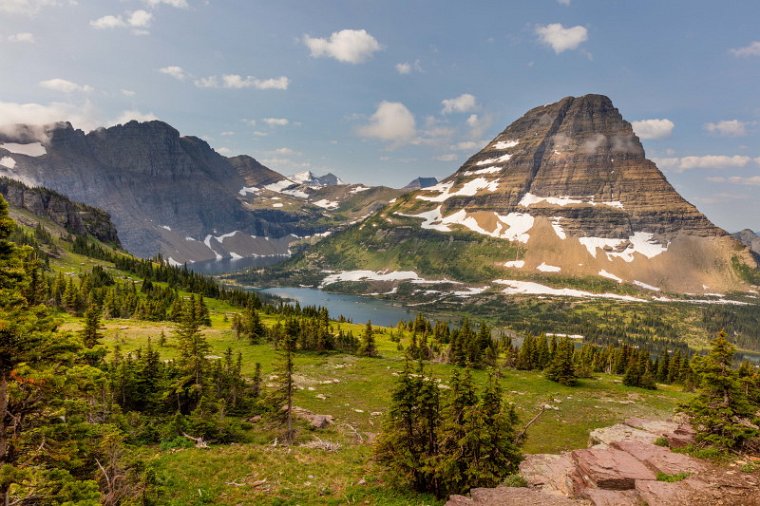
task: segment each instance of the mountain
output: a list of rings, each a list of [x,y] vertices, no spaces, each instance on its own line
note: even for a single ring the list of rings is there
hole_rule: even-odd
[[[368,269],[411,273],[417,276],[453,277],[457,281],[491,283],[495,281],[519,291],[527,285],[509,281],[535,279],[556,283],[572,279],[601,280],[647,289],[697,293],[735,290],[743,286],[739,263],[753,268],[757,265],[750,252],[681,197],[646,154],[632,128],[607,97],[599,95],[566,98],[528,111],[439,184],[407,194],[357,227],[326,240],[293,264],[303,269],[336,270]]]
[[[437,178],[433,177],[418,177],[407,184],[402,188],[407,189],[417,189],[426,188],[431,186],[435,186],[438,182]]]
[[[77,202],[72,201],[64,196],[43,187],[31,188],[21,182],[2,177],[0,181],[0,193],[8,202],[15,217],[23,223],[28,224],[23,216],[18,216],[18,211],[26,211],[38,218],[45,218],[60,226],[70,234],[84,236],[90,235],[105,243],[119,246],[120,242],[116,229],[107,213],[99,209]]]
[[[745,245],[756,255],[760,258],[760,234],[757,233],[749,229],[746,229],[731,235]]]
[[[68,197],[105,210],[110,214],[125,248],[145,258],[160,253],[174,263],[265,256],[288,256],[293,243],[307,237],[335,230],[361,217],[354,209],[372,208],[375,196],[382,196],[385,204],[397,194],[386,196],[387,192],[362,193],[359,198],[367,201],[365,207],[355,203],[357,185],[345,185],[331,173],[318,178],[309,173],[301,174],[296,182],[266,167],[250,156],[223,157],[200,138],[180,135],[175,128],[161,121],[131,122],[86,133],[66,123],[38,126],[21,125],[0,130],[0,175],[34,186],[44,186]],[[327,201],[318,192],[335,184],[344,191],[331,191],[331,200]]]

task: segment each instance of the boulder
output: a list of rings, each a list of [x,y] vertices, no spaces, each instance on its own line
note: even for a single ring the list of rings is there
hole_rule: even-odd
[[[589,446],[602,444],[609,445],[614,442],[622,441],[635,440],[650,443],[654,443],[658,436],[650,432],[624,424],[617,424],[612,426],[596,429],[591,432],[589,438]]]
[[[584,490],[583,495],[588,500],[595,506],[641,506],[642,502],[638,493],[634,490],[608,490],[602,489],[590,488]]]
[[[715,492],[708,488],[708,484],[696,479],[687,479],[682,481],[671,483],[659,481],[640,481],[636,483],[636,490],[643,501],[650,505],[665,506],[678,506],[692,503],[698,496],[700,499],[700,504],[704,504],[704,500],[709,500]]]
[[[575,465],[569,453],[557,454],[540,454],[526,455],[520,466],[520,473],[529,485],[546,489],[569,497],[574,496],[583,486],[583,482],[576,470]]]
[[[632,456],[654,472],[661,472],[667,474],[675,474],[683,472],[693,474],[704,470],[706,468],[696,459],[683,454],[673,452],[666,448],[637,441],[621,441],[612,443],[612,447],[625,452]]]
[[[502,506],[506,505],[513,506],[586,506],[592,504],[584,500],[568,498],[547,493],[539,489],[505,487],[501,486],[494,488],[478,488],[471,490],[469,496],[455,495],[451,496],[445,506]]]
[[[636,480],[656,480],[656,475],[643,464],[628,453],[613,448],[603,449],[592,449],[578,450],[571,452],[573,460],[587,485],[603,489],[618,490],[629,490],[634,488]]]

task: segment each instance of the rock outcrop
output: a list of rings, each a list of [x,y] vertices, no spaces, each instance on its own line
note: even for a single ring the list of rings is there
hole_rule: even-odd
[[[530,488],[499,487],[492,489],[474,489],[469,497],[453,496],[446,506],[487,506],[505,504],[520,506],[540,504],[614,506],[726,505],[760,505],[760,477],[757,473],[741,476],[735,471],[673,451],[669,448],[653,444],[659,439],[693,442],[693,432],[687,423],[670,421],[666,422],[637,419],[630,419],[623,424],[593,431],[590,438],[590,448],[554,455],[527,455],[519,469]]]
[[[78,202],[74,202],[62,195],[42,187],[31,188],[18,181],[0,177],[0,192],[12,207],[28,211],[40,218],[45,218],[62,227],[71,234],[85,236],[90,235],[105,243],[116,245],[120,245],[118,234],[108,214],[100,209],[89,206]]]
[[[745,229],[737,233],[731,235],[734,237],[745,245],[760,259],[760,235],[749,229]]]

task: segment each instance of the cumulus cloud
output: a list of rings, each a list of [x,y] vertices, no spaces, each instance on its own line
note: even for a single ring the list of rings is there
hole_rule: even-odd
[[[571,0],[557,0],[558,4],[566,6],[570,6],[571,4]]]
[[[534,31],[538,36],[540,41],[554,50],[557,55],[565,51],[577,49],[580,45],[588,39],[588,31],[585,27],[580,25],[566,28],[561,24],[556,23],[545,25],[538,25]]]
[[[747,123],[737,120],[722,120],[724,121],[706,123],[704,126],[705,130],[711,133],[726,136],[743,136],[747,135]]]
[[[384,141],[390,142],[396,145],[402,145],[413,141],[416,136],[416,127],[414,115],[411,112],[403,103],[383,101],[378,106],[375,113],[371,116],[368,124],[363,126],[358,129],[358,133],[361,137],[378,139]]]
[[[204,88],[216,88],[239,89],[252,88],[260,90],[268,90],[272,89],[281,90],[287,90],[290,83],[288,77],[282,76],[277,78],[259,79],[252,76],[243,77],[237,74],[225,74],[221,76],[210,76],[198,79],[194,83],[197,87]]]
[[[671,134],[675,125],[670,119],[648,119],[646,120],[633,121],[632,126],[634,131],[639,138],[643,140],[654,140],[668,138]]]
[[[187,8],[188,4],[186,0],[143,0],[145,4],[153,8],[158,6],[162,4],[177,8]]]
[[[126,96],[127,97],[132,97],[136,95],[136,92],[132,90],[126,89],[121,89],[120,91],[122,95]]]
[[[398,73],[402,75],[406,75],[415,72],[422,72],[422,68],[418,59],[414,63],[410,63],[406,62],[396,64],[395,68]]]
[[[303,35],[303,42],[309,49],[312,57],[329,57],[345,63],[356,64],[364,62],[371,58],[374,53],[381,50],[381,46],[377,40],[365,30],[344,29],[340,31],[332,33],[329,38],[314,38],[307,35]]]
[[[753,41],[748,45],[743,47],[730,49],[730,51],[733,55],[737,57],[741,57],[760,56],[760,41]]]
[[[760,176],[755,176],[743,177],[736,176],[728,178],[728,181],[733,184],[745,185],[760,186]]]
[[[18,33],[8,36],[8,41],[16,43],[35,43],[35,38],[33,34],[28,32],[24,32],[22,33]]]
[[[149,27],[152,20],[153,16],[150,12],[141,9],[135,11],[129,12],[124,15],[107,15],[89,22],[93,28],[101,30],[119,28],[134,28],[133,33],[138,34],[143,34],[148,33],[144,30]]]
[[[134,121],[143,122],[156,120],[159,118],[151,112],[147,113],[143,113],[139,111],[135,110],[126,110],[121,113],[117,118],[108,123],[115,125],[118,124],[124,124],[134,120]]]
[[[0,123],[6,125],[22,124],[37,125],[43,125],[55,123],[62,121],[70,121],[73,125],[86,130],[96,128],[98,124],[91,104],[87,102],[77,105],[54,102],[46,105],[35,103],[0,102]],[[4,133],[9,130],[3,129]]]
[[[285,118],[278,118],[268,117],[270,118],[265,118],[261,121],[267,125],[271,127],[274,126],[286,126],[289,124],[289,120]]]
[[[457,161],[458,157],[457,155],[452,153],[451,153],[440,155],[435,158],[437,161],[449,162]]]
[[[474,110],[477,106],[476,99],[473,95],[465,93],[455,98],[445,99],[441,102],[443,106],[442,113],[447,114],[457,112],[462,113]]]
[[[82,85],[60,78],[53,78],[55,79],[45,80],[39,83],[40,86],[47,89],[64,93],[83,92],[91,92],[95,89],[88,85]]]
[[[752,160],[749,156],[735,155],[731,156],[725,155],[705,155],[703,156],[692,156],[678,157],[656,158],[653,160],[660,168],[680,173],[690,170],[697,169],[719,169],[742,168],[747,166]]]
[[[178,80],[182,80],[187,79],[188,75],[181,66],[167,66],[159,69],[159,72],[170,76]]]
[[[61,2],[57,0],[0,0],[0,12],[11,14],[33,15],[38,13],[42,8],[52,6],[59,5]]]

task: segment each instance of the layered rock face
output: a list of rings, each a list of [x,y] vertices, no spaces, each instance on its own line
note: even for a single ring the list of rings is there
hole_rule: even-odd
[[[501,263],[508,271],[558,273],[565,275],[600,276],[650,289],[695,292],[738,289],[740,281],[731,268],[735,257],[753,267],[757,265],[749,252],[679,195],[652,161],[646,159],[644,150],[629,122],[625,121],[609,99],[598,94],[568,98],[533,109],[509,126],[453,174],[439,183],[407,196],[383,214],[387,226],[407,226],[415,221],[421,228],[444,233],[466,230],[490,237],[504,239],[522,247],[522,254]]]

